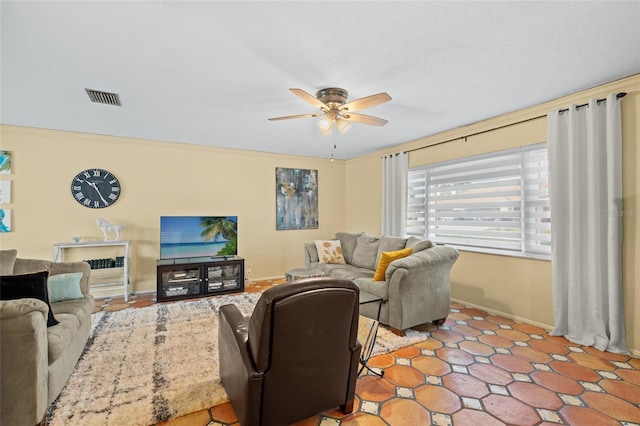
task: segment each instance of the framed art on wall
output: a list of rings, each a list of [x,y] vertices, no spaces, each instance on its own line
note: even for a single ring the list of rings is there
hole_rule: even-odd
[[[0,151],[0,174],[11,174],[11,154],[9,151],[1,150]]]
[[[276,230],[282,230],[305,229],[317,229],[319,221],[318,216],[318,171],[309,169],[280,168],[276,168]]]
[[[0,180],[0,203],[11,203],[11,181],[7,180]]]
[[[4,233],[11,232],[11,210],[9,209],[1,209],[0,207],[0,233]]]

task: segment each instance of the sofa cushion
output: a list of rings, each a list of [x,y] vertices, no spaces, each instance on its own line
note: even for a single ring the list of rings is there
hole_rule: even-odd
[[[345,260],[343,256],[342,249],[341,245],[339,240],[316,240],[315,244],[317,251],[320,264],[344,264]]]
[[[47,328],[48,342],[48,347],[49,365],[62,356],[69,345],[78,332],[82,324],[89,322],[92,310],[92,305],[89,295],[80,299],[68,300],[52,304],[53,310],[59,322],[56,326]]]
[[[388,266],[392,261],[411,255],[413,250],[412,248],[405,248],[405,249],[389,252],[382,252],[380,258],[376,271],[373,277],[373,281],[385,281],[385,274]]]
[[[385,301],[389,300],[389,287],[385,281],[373,281],[372,278],[357,278],[354,280],[360,289],[380,297]]]
[[[385,235],[380,238],[378,249],[375,262],[376,268],[379,263],[382,252],[388,252],[397,251],[405,248],[406,246],[407,239],[403,238]]]
[[[371,270],[375,270],[376,266],[376,261],[380,237],[367,234],[363,234],[357,238],[357,243],[353,254],[352,265]]]
[[[48,327],[47,331],[48,349],[48,359],[50,364],[62,356],[71,341],[76,334],[80,326],[79,318],[75,315],[62,313],[64,314],[58,314],[59,321],[57,325],[53,327]]]
[[[314,243],[305,243],[304,246],[306,252],[308,257],[309,257],[309,262],[313,263],[315,262],[319,262],[318,253]]]
[[[334,235],[341,243],[344,258],[347,263],[352,264],[353,254],[357,244],[357,238],[363,234],[363,232],[357,233],[353,233],[339,232]]]
[[[67,273],[49,276],[48,282],[50,302],[54,303],[65,300],[74,299],[82,299],[84,296],[80,288],[80,281],[83,275],[80,271],[75,273]]]
[[[373,271],[347,264],[317,264],[316,268],[322,271],[326,276],[342,278],[353,279],[357,277],[373,277]]]
[[[52,272],[50,268],[53,262],[44,260],[36,259],[26,259],[16,258],[13,274],[16,275],[24,274],[41,271],[47,270],[51,274]]]
[[[415,237],[411,237],[407,240],[406,247],[410,247],[413,248],[413,252],[415,253],[426,249],[434,246],[433,242],[429,240],[423,240]]]
[[[17,249],[10,249],[8,250],[0,250],[0,275],[4,276],[5,275],[12,275],[14,270],[14,266],[17,254]]]
[[[49,274],[47,270],[28,274],[0,276],[0,299],[5,300],[12,300],[26,298],[33,298],[41,300],[47,304],[49,308],[47,320],[47,327],[51,327],[59,323],[54,316],[48,295],[47,280]]]

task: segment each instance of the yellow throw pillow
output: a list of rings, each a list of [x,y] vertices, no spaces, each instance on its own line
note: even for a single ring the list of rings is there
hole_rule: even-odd
[[[315,243],[319,258],[319,262],[325,264],[345,264],[345,260],[342,251],[340,240],[316,240]]]
[[[373,281],[384,281],[387,268],[389,264],[393,261],[401,258],[406,257],[412,254],[413,250],[412,248],[406,248],[404,249],[395,251],[387,252],[382,252],[380,258],[375,274],[374,273]]]

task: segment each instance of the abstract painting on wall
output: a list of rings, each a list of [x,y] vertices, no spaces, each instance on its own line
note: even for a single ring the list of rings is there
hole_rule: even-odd
[[[0,180],[0,203],[11,203],[11,181],[7,180]]]
[[[319,221],[318,218],[318,171],[306,169],[276,168],[276,230],[282,230],[305,229],[317,229]]]
[[[11,153],[7,151],[4,150],[0,150],[0,174],[10,174],[11,172]]]
[[[7,209],[0,209],[0,233],[12,232],[11,231],[11,210]]]

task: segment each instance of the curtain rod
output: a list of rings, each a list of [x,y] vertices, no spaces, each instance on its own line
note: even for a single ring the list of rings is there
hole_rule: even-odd
[[[466,142],[467,137],[470,137],[490,132],[504,128],[523,123],[535,120],[546,117],[546,114],[526,119],[516,122],[497,127],[490,129],[477,132],[463,136],[458,137],[428,145],[404,151],[404,152],[408,153],[451,142],[463,139]],[[624,92],[617,93],[617,99],[623,98],[628,93]],[[578,108],[589,105],[586,103],[575,106]],[[597,100],[598,104],[600,102],[606,101],[606,98],[602,98]],[[559,110],[560,113],[570,110],[568,108]]]
[[[616,95],[617,99],[623,98],[623,97],[627,95],[627,93],[625,92],[621,92]],[[561,109],[560,108],[559,113],[563,113],[564,112],[569,111],[569,108],[564,108],[566,109]],[[576,108],[578,108],[583,107],[588,105],[588,103],[584,103],[584,104],[577,105]],[[603,99],[597,99],[596,103],[597,102],[598,103],[606,101],[606,98],[601,98]]]

